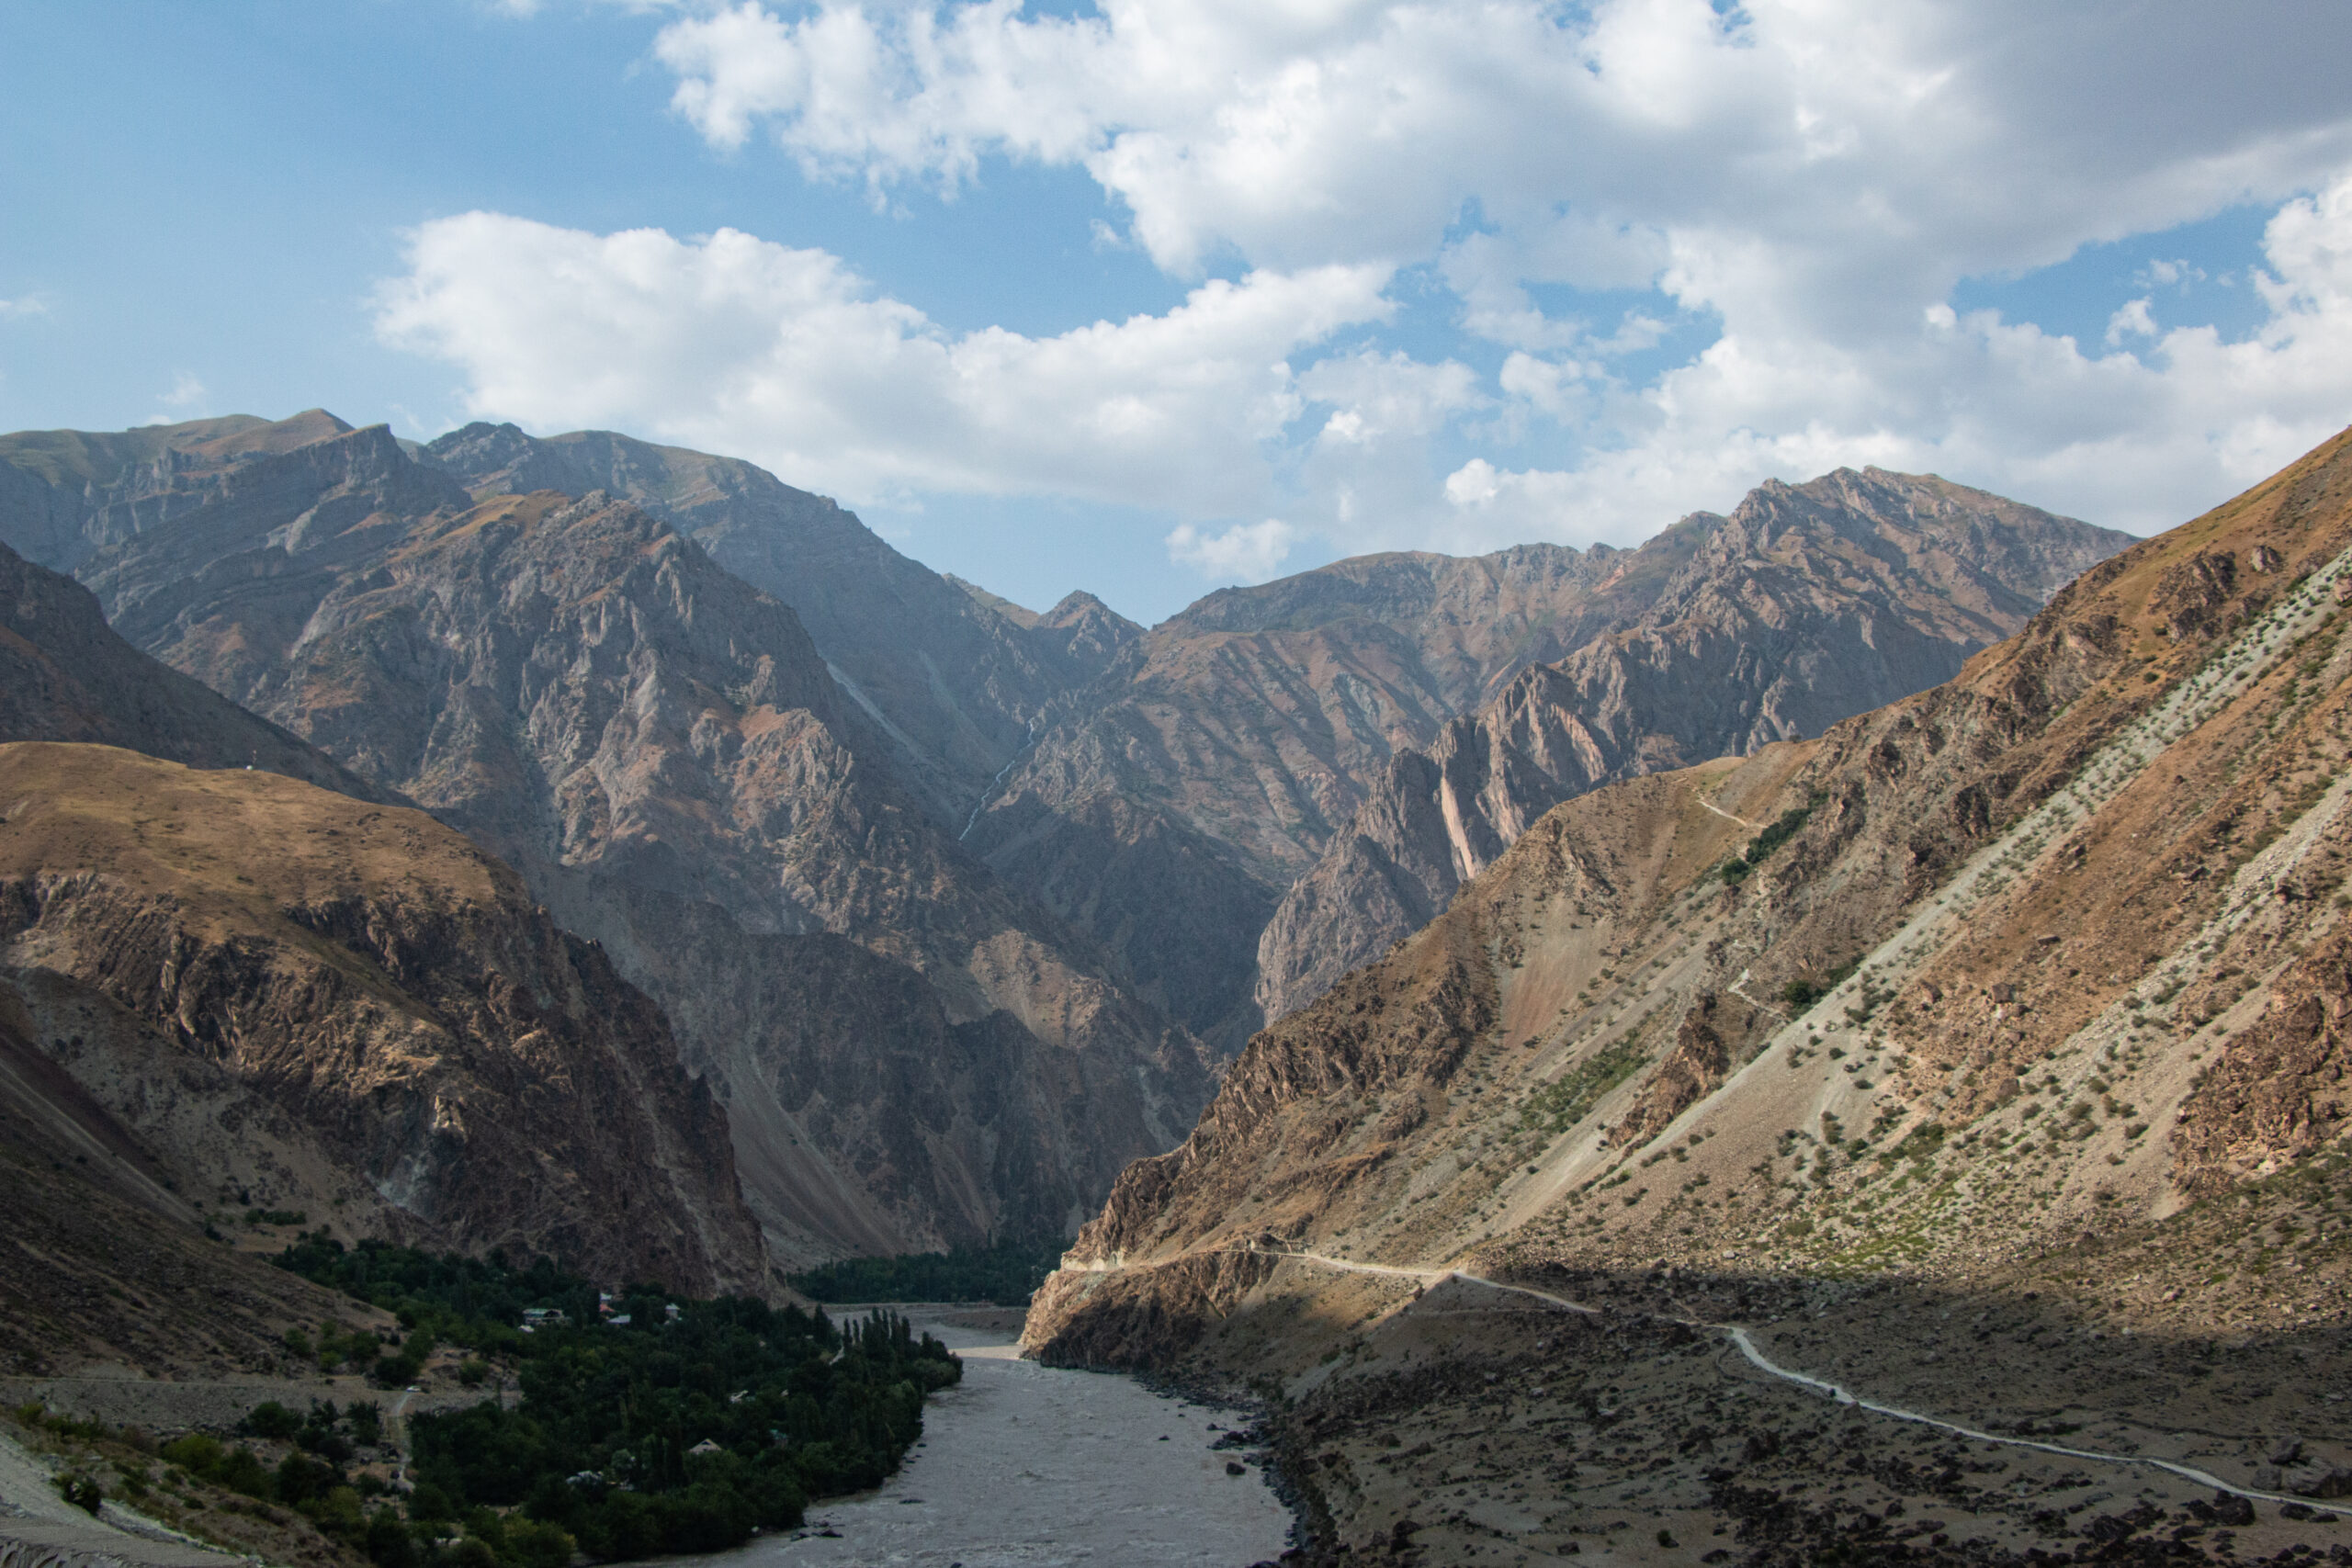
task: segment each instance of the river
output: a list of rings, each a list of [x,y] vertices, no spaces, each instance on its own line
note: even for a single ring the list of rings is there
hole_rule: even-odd
[[[1209,1446],[1239,1416],[1148,1391],[1131,1378],[1045,1368],[1016,1357],[1017,1316],[898,1308],[964,1358],[964,1380],[926,1403],[923,1439],[897,1475],[877,1491],[812,1506],[802,1529],[768,1537],[723,1557],[691,1560],[701,1568],[797,1568],[804,1564],[910,1564],[928,1568],[1046,1568],[1062,1564],[1136,1565],[1139,1568],[1238,1568],[1277,1556],[1285,1545],[1292,1517],[1254,1464],[1231,1476],[1227,1463],[1248,1456]]]

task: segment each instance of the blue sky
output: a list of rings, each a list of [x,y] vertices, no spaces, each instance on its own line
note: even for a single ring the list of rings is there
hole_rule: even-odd
[[[1754,481],[1867,462],[1937,472],[2141,532],[2193,515],[2352,420],[2352,97],[2334,79],[2352,30],[2341,6],[1746,6],[1725,17],[1700,0],[1557,6],[1176,0],[1108,6],[571,3],[83,4],[0,20],[0,427],[118,428],[154,419],[322,406],[420,437],[484,416],[546,432],[594,424],[744,456],[848,502],[910,555],[1039,606],[1079,586],[1151,621],[1213,587],[1374,548],[1487,549],[1525,538],[1634,543],[1693,507],[1729,508]]]

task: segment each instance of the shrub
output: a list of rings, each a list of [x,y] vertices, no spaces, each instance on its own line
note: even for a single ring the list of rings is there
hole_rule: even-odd
[[[513,1568],[566,1568],[577,1549],[573,1537],[557,1525],[524,1518],[507,1520],[503,1531],[504,1540],[501,1558]]]
[[[249,1450],[241,1446],[225,1453],[210,1478],[223,1487],[259,1500],[268,1500],[274,1489],[271,1473]]]
[[[333,1467],[297,1452],[288,1456],[278,1466],[276,1477],[276,1491],[278,1499],[288,1504],[300,1504],[324,1495],[337,1484],[340,1476]]]
[[[394,1512],[389,1509],[380,1509],[368,1517],[364,1538],[364,1550],[370,1562],[378,1568],[418,1568],[419,1556],[412,1532]]]
[[[273,1441],[289,1441],[302,1427],[301,1417],[279,1402],[272,1400],[257,1404],[239,1426],[241,1431],[252,1436]]]
[[[186,1436],[164,1445],[160,1451],[160,1458],[200,1478],[209,1479],[223,1459],[225,1450],[219,1439],[198,1433]]]

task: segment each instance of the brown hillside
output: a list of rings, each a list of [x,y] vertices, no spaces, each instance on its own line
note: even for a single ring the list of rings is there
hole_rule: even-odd
[[[763,1284],[758,1235],[736,1190],[722,1116],[703,1088],[684,1076],[662,1015],[589,945],[557,930],[510,870],[419,811],[373,807],[260,771],[198,772],[109,747],[0,745],[0,967],[49,1058],[119,1122],[187,1197],[331,1214],[338,1233],[388,1235],[466,1250],[550,1255],[597,1278],[659,1278],[689,1292]]]

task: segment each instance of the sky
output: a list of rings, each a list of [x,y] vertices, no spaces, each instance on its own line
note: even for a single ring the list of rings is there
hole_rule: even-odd
[[[1929,472],[2143,535],[2193,517],[2352,422],[2352,6],[2310,3],[1770,0],[83,0],[0,6],[0,428],[96,428],[317,406],[421,440],[481,418],[545,434],[592,426],[745,457],[849,505],[905,553],[1040,609],[1080,587],[1150,623],[1209,591],[1377,549],[1488,550],[1528,540],[1633,545],[1694,509],[1728,511],[1753,484],[1865,464]]]

